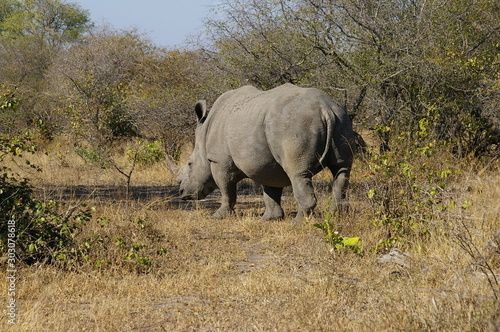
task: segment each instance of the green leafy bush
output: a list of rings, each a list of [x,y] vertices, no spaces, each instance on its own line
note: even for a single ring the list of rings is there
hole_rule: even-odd
[[[120,230],[118,234],[115,228],[111,226],[111,221],[107,218],[98,218],[97,222],[99,226],[98,230],[84,236],[79,237],[77,248],[82,263],[85,263],[92,268],[105,269],[120,266],[132,271],[140,273],[148,273],[152,271],[157,264],[157,260],[161,257],[168,257],[168,249],[156,246],[162,237],[156,229],[143,218],[136,218],[120,225]]]
[[[18,260],[28,263],[41,262],[46,262],[60,259],[74,243],[74,237],[84,224],[90,220],[92,215],[91,209],[82,204],[71,207],[65,210],[55,200],[43,201],[33,197],[33,190],[27,178],[21,178],[7,166],[1,165],[0,173],[0,252],[4,254],[8,252],[8,248],[15,249],[15,254]],[[35,147],[31,142],[29,135],[18,137],[0,137],[0,162],[6,162],[7,158],[20,159],[23,152],[35,153]],[[25,163],[36,169],[38,167],[31,165],[26,159]]]
[[[56,200],[43,201],[34,197],[33,189],[27,179],[23,178],[3,164],[0,169],[0,254],[28,264],[39,263],[48,263],[66,266],[89,266],[96,268],[112,267],[123,264],[138,272],[151,272],[156,258],[167,255],[168,250],[152,245],[162,236],[143,218],[136,218],[121,228],[119,237],[110,225],[112,221],[105,217],[94,217],[96,209],[81,202],[65,208]],[[35,153],[35,148],[28,135],[21,137],[0,137],[0,162],[5,162],[8,158],[21,159],[23,152]],[[159,145],[156,141],[153,145],[144,145],[146,149],[156,151]]]
[[[127,158],[130,160],[134,160],[139,164],[145,166],[151,165],[161,161],[165,160],[165,153],[163,152],[162,143],[159,141],[153,141],[153,142],[141,140],[137,140],[127,151]]]
[[[103,151],[100,151],[100,149],[96,148],[95,149],[91,148],[75,148],[74,150],[77,154],[79,156],[83,159],[86,164],[97,165],[104,168],[108,166],[109,166],[110,162],[104,155]]]
[[[398,138],[401,142],[395,142],[393,150],[380,153],[372,153],[367,160],[367,166],[370,171],[371,180],[365,182],[366,188],[366,193],[370,207],[371,222],[374,226],[384,228],[385,236],[381,238],[378,247],[374,250],[383,250],[396,245],[409,244],[415,239],[429,236],[433,224],[444,218],[447,212],[463,203],[458,201],[453,192],[457,177],[461,175],[460,169],[453,161],[453,154],[449,151],[446,142],[428,141],[416,139],[412,141],[403,135]],[[422,120],[418,125],[420,129],[421,136],[425,136],[425,124]]]

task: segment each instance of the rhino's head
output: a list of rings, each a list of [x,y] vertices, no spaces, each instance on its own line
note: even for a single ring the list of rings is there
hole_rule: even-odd
[[[200,156],[196,148],[189,158],[186,164],[179,169],[178,176],[178,181],[180,182],[179,189],[179,194],[181,198],[185,200],[202,199],[218,188],[217,187],[211,173],[209,161]]]
[[[175,175],[179,183],[179,193],[182,199],[186,200],[199,199],[204,198],[217,188],[211,172],[210,163],[207,158],[205,146],[205,133],[203,124],[205,121],[208,113],[206,107],[206,101],[198,101],[195,107],[196,114],[198,118],[198,125],[195,134],[195,143],[194,150],[188,159],[185,165],[180,167],[175,165],[167,156],[167,162],[170,168]]]

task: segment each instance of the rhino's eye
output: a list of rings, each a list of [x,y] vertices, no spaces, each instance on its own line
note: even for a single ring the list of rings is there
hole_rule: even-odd
[[[192,167],[193,163],[194,162],[188,162],[188,167]]]

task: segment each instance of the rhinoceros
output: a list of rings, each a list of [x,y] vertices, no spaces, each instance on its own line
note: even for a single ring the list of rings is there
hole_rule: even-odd
[[[353,160],[354,136],[350,119],[345,110],[319,89],[303,88],[290,84],[286,84],[267,91],[262,91],[252,86],[246,86],[221,94],[209,112],[204,101],[200,101],[194,106],[197,119],[194,150],[183,167],[176,166],[171,159],[167,158],[168,163],[180,183],[179,193],[182,199],[203,199],[218,187],[222,195],[222,203],[219,209],[213,214],[213,218],[223,218],[232,213],[236,202],[237,190],[237,183],[244,178],[249,178],[262,185],[266,210],[262,218],[266,220],[284,218],[284,212],[280,205],[283,188],[291,185],[298,205],[297,220],[310,216],[317,203],[311,178],[326,167],[334,174],[332,203],[336,206],[345,206],[345,193]]]

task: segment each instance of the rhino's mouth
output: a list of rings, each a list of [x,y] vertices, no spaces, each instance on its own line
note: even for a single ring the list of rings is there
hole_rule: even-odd
[[[194,200],[194,197],[191,195],[180,195],[180,199],[185,200]]]
[[[217,187],[215,183],[209,183],[209,184],[201,188],[197,191],[195,191],[187,190],[184,187],[179,189],[179,195],[182,200],[199,200],[203,199],[213,192]]]
[[[180,199],[185,200],[193,200],[195,199],[194,195],[187,193],[183,190],[182,189],[179,191],[179,195]]]
[[[179,195],[181,200],[199,200],[203,199],[208,195],[202,192],[201,192],[197,194],[192,194],[186,193],[182,190],[180,190]]]

